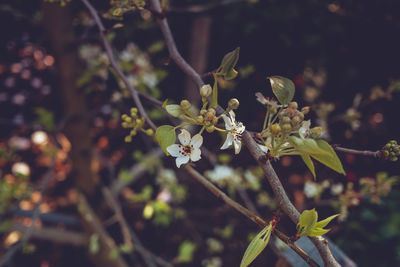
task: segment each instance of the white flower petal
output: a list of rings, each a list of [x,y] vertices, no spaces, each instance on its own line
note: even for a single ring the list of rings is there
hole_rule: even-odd
[[[193,162],[197,161],[201,159],[201,150],[197,148],[195,148],[194,150],[193,148],[192,154],[191,152],[190,158]]]
[[[267,154],[269,150],[267,146],[259,145],[258,143],[258,146],[263,152]]]
[[[195,148],[199,148],[202,144],[203,142],[203,138],[200,134],[196,134],[191,140],[190,144]]]
[[[232,123],[235,124],[235,114],[233,110],[232,109],[229,113]]]
[[[179,169],[181,165],[187,163],[188,163],[189,159],[189,156],[184,156],[182,157],[177,157],[176,160],[176,164]]]
[[[241,149],[241,145],[242,145],[241,141],[237,140],[234,140],[233,144],[234,143],[235,154],[239,154],[239,153]]]
[[[221,150],[226,149],[231,146],[231,145],[233,141],[233,135],[230,133],[228,133],[225,141],[221,148],[220,148]]]
[[[190,143],[191,137],[190,133],[187,130],[183,129],[182,128],[180,135],[179,133],[178,138],[181,144],[184,145],[188,145]]]
[[[226,115],[222,115],[222,117],[225,123],[225,129],[227,130],[231,130],[233,126],[232,121],[231,123],[230,117],[229,119]]]
[[[175,157],[179,157],[181,156],[181,152],[180,154],[181,149],[179,145],[175,144],[172,145],[167,147],[166,149],[171,156]]]
[[[242,134],[245,130],[245,127],[241,122],[237,124],[236,131],[238,134]]]

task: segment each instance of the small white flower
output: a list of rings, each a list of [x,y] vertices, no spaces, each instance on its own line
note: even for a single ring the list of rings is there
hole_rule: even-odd
[[[334,195],[338,195],[342,193],[343,191],[343,186],[340,182],[339,184],[336,184],[332,185],[331,190],[331,194]]]
[[[214,169],[213,170],[209,170],[205,172],[205,176],[207,177],[213,182],[222,187],[229,183],[235,184],[239,184],[241,182],[241,178],[235,170],[228,166],[222,165],[216,165]]]
[[[307,181],[304,186],[304,194],[305,194],[307,198],[312,198],[317,195],[319,190],[318,189],[317,184],[313,182]]]
[[[240,122],[236,122],[235,119],[235,113],[232,111],[229,112],[229,117],[225,115],[222,115],[222,117],[225,122],[225,129],[228,130],[227,136],[225,141],[221,148],[222,149],[226,149],[232,145],[232,143],[233,143],[235,151],[235,155],[239,153],[241,149],[241,135],[244,131],[245,130],[245,126]]]
[[[299,130],[299,136],[303,139],[309,136],[310,131],[311,121],[309,120],[305,121],[303,121],[301,126]]]
[[[201,135],[197,133],[192,139],[190,134],[186,129],[182,129],[180,135],[179,133],[178,138],[181,144],[173,144],[165,149],[170,153],[171,156],[176,157],[176,164],[179,169],[182,164],[188,163],[190,160],[194,162],[200,160],[201,156],[200,146],[202,145],[203,139]]]

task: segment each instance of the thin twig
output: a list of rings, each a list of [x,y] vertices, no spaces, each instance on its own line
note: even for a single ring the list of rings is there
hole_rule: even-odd
[[[172,34],[168,23],[165,17],[158,20],[163,35],[171,58],[185,74],[189,76],[199,89],[204,83],[199,74],[186,62],[178,51]],[[159,0],[150,0],[151,7],[157,12],[162,13],[162,10],[160,5]],[[87,1],[83,0],[81,1]]]
[[[189,165],[185,165],[184,168],[195,180],[199,182],[218,198],[250,219],[257,224],[266,227],[269,223],[241,205],[229,197],[223,192],[210,182],[202,175]],[[303,250],[294,243],[289,237],[275,228],[274,234],[284,242],[309,264],[314,267],[319,265]]]
[[[265,153],[261,151],[257,144],[252,137],[251,134],[246,131],[243,134],[243,141],[247,148],[249,149],[250,153],[262,168],[265,175],[272,189],[277,200],[279,206],[285,214],[287,214],[293,222],[297,224],[299,219],[300,214],[291,202],[288,197],[283,186],[278,177],[271,164],[269,160],[266,160]],[[318,250],[324,262],[324,266],[336,266],[334,267],[340,266],[335,259],[332,254],[325,239],[321,237],[310,237],[310,239],[314,244]]]
[[[123,82],[126,87],[128,88],[132,95],[134,101],[136,105],[141,116],[145,118],[146,122],[149,126],[151,128],[155,131],[156,127],[155,125],[148,116],[140,100],[138,91],[130,84],[126,77],[118,66],[115,59],[113,51],[111,45],[106,36],[106,30],[96,10],[90,3],[88,0],[81,0],[88,9],[94,20],[96,24],[99,29],[101,38],[109,60],[110,66],[118,75]]]
[[[376,151],[358,150],[346,148],[341,147],[337,145],[333,145],[332,147],[337,151],[345,153],[359,155],[364,156],[368,156],[373,157],[379,159],[381,159],[383,156],[382,152],[380,150]]]

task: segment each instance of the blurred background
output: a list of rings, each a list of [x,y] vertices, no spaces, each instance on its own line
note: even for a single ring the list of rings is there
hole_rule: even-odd
[[[128,113],[134,105],[129,92],[109,68],[97,26],[80,0],[29,1],[15,0],[0,2],[0,242],[0,262],[6,266],[201,266],[209,267],[238,266],[249,241],[260,230],[255,224],[223,203],[176,166],[173,158],[165,156],[152,139],[141,133],[133,137],[130,143],[123,141],[130,131],[121,127],[121,115]],[[310,106],[311,125],[323,127],[323,137],[332,144],[354,149],[378,151],[390,140],[399,138],[400,68],[400,2],[393,0],[370,1],[284,0],[198,0],[169,0],[166,13],[179,51],[199,73],[207,73],[217,68],[225,54],[240,46],[239,76],[233,81],[221,81],[221,106],[234,96],[240,100],[240,106],[235,115],[249,130],[260,131],[266,109],[255,101],[255,92],[273,97],[267,76],[278,75],[290,78],[296,85],[295,99],[301,106]],[[332,229],[328,236],[347,256],[360,266],[395,266],[400,264],[399,163],[337,152],[348,175],[340,175],[318,163],[316,182],[299,157],[283,157],[273,164],[292,201],[299,210],[316,208],[322,219],[339,212],[340,218],[329,225]],[[134,1],[139,7],[128,9],[120,8],[124,1],[92,1],[102,18],[119,65],[135,88],[162,101],[166,99],[177,103],[184,98],[200,104],[198,89],[170,59],[155,17],[147,8],[140,8],[143,1]],[[245,147],[237,157],[232,150],[220,151],[224,139],[215,133],[204,138],[208,154],[195,167],[232,198],[268,219],[277,208],[271,189]],[[269,247],[250,266],[290,266],[287,259]],[[147,101],[142,100],[149,115],[159,125],[169,123],[165,113]],[[289,235],[295,234],[295,226],[283,215],[278,228]]]

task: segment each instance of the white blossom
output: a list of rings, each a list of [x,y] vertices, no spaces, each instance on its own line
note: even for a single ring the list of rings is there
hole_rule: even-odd
[[[214,169],[205,172],[205,176],[207,177],[213,182],[222,187],[226,185],[228,183],[239,184],[241,180],[241,177],[235,170],[228,166],[222,165],[216,165]]]
[[[170,153],[171,156],[176,157],[176,164],[178,168],[183,164],[188,163],[190,159],[193,162],[200,160],[201,156],[200,146],[202,145],[203,139],[201,135],[197,133],[192,139],[190,134],[186,129],[182,129],[180,135],[179,133],[178,138],[181,144],[173,144],[165,149]]]
[[[235,151],[235,155],[239,153],[241,149],[241,135],[244,131],[245,130],[245,126],[240,122],[236,122],[235,119],[235,113],[232,111],[229,112],[229,117],[225,115],[221,115],[225,123],[225,129],[228,130],[227,136],[225,141],[221,148],[222,149],[226,149],[232,145],[233,143]]]
[[[304,194],[305,194],[307,198],[312,198],[318,194],[318,190],[319,191],[316,183],[307,181],[304,186]]]
[[[303,139],[309,136],[310,129],[311,123],[311,121],[309,120],[305,121],[303,121],[301,126],[299,130],[299,136]]]
[[[340,183],[332,185],[331,190],[330,190],[332,195],[338,195],[342,193],[344,188],[343,189],[343,184]]]

